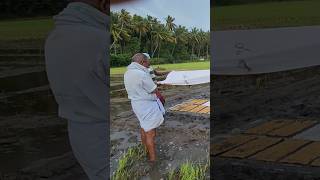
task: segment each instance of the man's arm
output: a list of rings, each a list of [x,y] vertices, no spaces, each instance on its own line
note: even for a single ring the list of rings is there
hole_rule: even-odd
[[[162,95],[158,89],[156,84],[153,81],[150,76],[151,75],[146,75],[143,80],[143,87],[147,92],[151,94],[155,94],[157,98],[159,98],[163,105],[165,103],[165,99]]]
[[[150,93],[151,94],[155,94],[159,92],[158,88],[155,89],[155,90]]]
[[[162,72],[154,70],[155,75],[158,76],[166,76],[172,71],[164,71]]]
[[[157,86],[153,81],[150,75],[148,74],[147,74],[143,76],[142,81],[142,86],[147,92],[151,94],[154,93],[155,93],[156,89],[157,91]]]

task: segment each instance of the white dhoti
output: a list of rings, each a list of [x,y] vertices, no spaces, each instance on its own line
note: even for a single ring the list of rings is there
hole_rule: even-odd
[[[142,128],[147,132],[158,127],[162,124],[164,120],[163,113],[160,108],[157,102],[158,101],[146,100],[138,100],[136,101],[131,101],[132,108],[140,123],[141,128]]]

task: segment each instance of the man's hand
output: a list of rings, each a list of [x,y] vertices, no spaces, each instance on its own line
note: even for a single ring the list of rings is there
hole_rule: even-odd
[[[154,70],[154,74],[157,76],[166,76],[172,71],[167,71],[161,72]]]
[[[163,97],[159,90],[156,90],[155,95],[156,93],[156,95],[162,103],[164,105],[165,104],[165,100],[164,95]]]

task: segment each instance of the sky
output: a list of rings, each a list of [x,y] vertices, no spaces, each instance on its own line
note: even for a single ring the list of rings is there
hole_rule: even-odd
[[[175,24],[185,26],[189,29],[193,27],[196,27],[205,31],[210,31],[210,0],[136,0],[131,2],[114,5],[110,6],[112,11],[119,11],[123,8],[132,14],[136,14],[145,17],[148,15],[158,18],[161,22],[165,22],[165,18],[169,15],[175,18]]]

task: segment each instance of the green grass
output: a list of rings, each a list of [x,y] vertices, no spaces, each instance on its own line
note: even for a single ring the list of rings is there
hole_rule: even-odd
[[[168,172],[167,177],[168,180],[202,180],[206,179],[206,174],[209,169],[209,160],[205,163],[207,164],[202,165],[198,163],[188,161],[180,165],[180,168],[176,170],[172,170]]]
[[[39,39],[44,39],[52,28],[53,28],[53,20],[48,18],[44,18],[40,19],[39,18],[35,19],[17,20],[10,20],[0,21],[0,40],[10,41],[13,40],[20,40]]]
[[[182,164],[180,168],[180,176],[181,180],[203,180],[205,179],[205,175],[207,168],[203,168],[199,165],[188,162]]]
[[[138,179],[140,175],[138,174],[142,172],[139,172],[135,171],[132,167],[133,167],[135,163],[136,163],[140,160],[145,156],[146,156],[146,151],[145,151],[143,146],[141,145],[139,145],[129,148],[127,151],[119,160],[118,167],[115,173],[112,177],[112,180],[131,180]]]
[[[146,164],[139,163],[146,157],[147,153],[142,144],[135,146],[130,148],[123,154],[119,160],[117,169],[110,179],[115,180],[137,180],[144,176],[148,173],[145,168]],[[208,154],[207,161],[202,163],[196,162],[187,161],[183,163],[177,168],[171,170],[165,174],[167,180],[204,180],[208,174],[210,165],[210,158]]]
[[[186,63],[170,64],[152,65],[153,68],[158,68],[158,67],[162,69],[171,70],[199,70],[210,69],[210,62],[208,61],[205,61],[201,62],[194,62]],[[126,70],[126,67],[118,67],[116,68],[112,68],[110,69],[110,73],[111,75],[118,74],[124,74]]]
[[[169,171],[168,176],[168,180],[175,180],[176,175],[174,170],[170,170],[172,171]]]
[[[215,7],[211,9],[211,29],[215,30],[230,29],[239,29],[258,28],[281,27],[305,26],[310,25],[320,25],[320,15],[319,11],[320,7],[320,0],[306,0],[304,1],[278,2],[263,3],[251,4],[239,5],[225,6]]]

